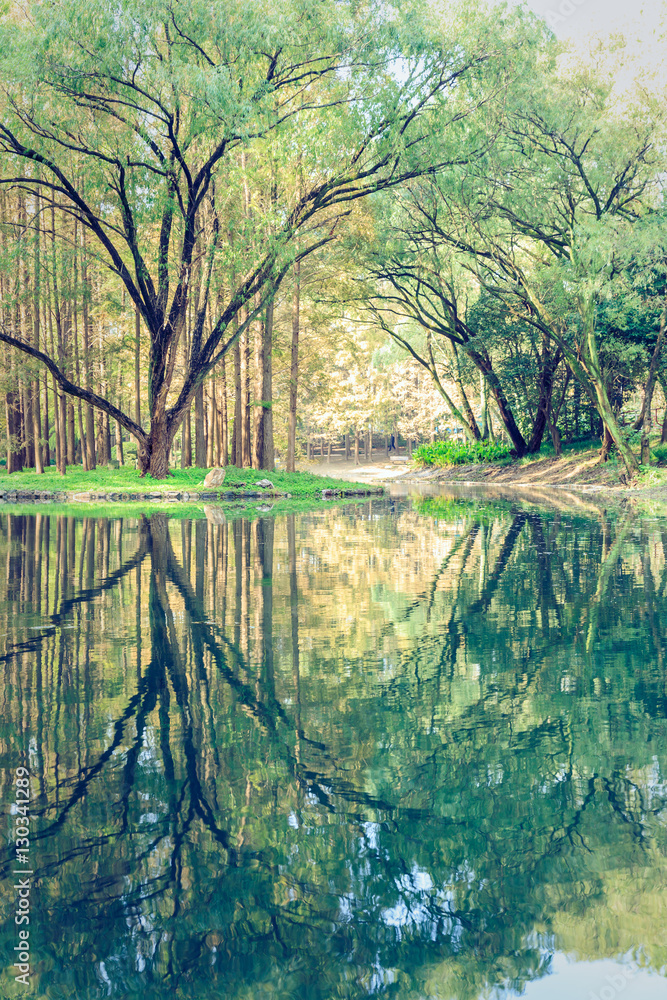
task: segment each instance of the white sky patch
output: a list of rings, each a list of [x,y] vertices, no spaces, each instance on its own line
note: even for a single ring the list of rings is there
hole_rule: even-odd
[[[570,43],[584,62],[601,42],[608,56],[601,61],[614,67],[618,88],[628,90],[637,78],[651,83],[651,89],[661,89],[667,86],[667,61],[664,56],[667,40],[667,0],[561,0],[526,0],[526,5],[546,21],[559,38]],[[494,0],[487,0],[494,7]]]

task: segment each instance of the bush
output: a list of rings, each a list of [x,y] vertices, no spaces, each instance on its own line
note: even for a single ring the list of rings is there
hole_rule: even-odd
[[[422,444],[413,452],[413,458],[423,466],[443,466],[462,465],[478,463],[505,463],[510,460],[511,450],[509,445],[493,441],[479,441],[474,443],[446,441],[438,441],[432,444]]]
[[[655,458],[659,465],[667,464],[667,443],[661,444],[652,449],[652,454],[654,458]]]

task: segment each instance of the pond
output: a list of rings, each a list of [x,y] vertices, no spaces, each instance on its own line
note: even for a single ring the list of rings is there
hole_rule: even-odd
[[[582,500],[575,506],[452,496],[390,497],[291,515],[226,518],[210,508],[196,521],[156,514],[133,518],[69,516],[48,510],[0,516],[0,623],[3,685],[0,730],[3,816],[1,997],[214,1000],[319,1000],[393,997],[402,1000],[474,1000],[523,996],[531,1000],[652,1000],[667,997],[667,521],[623,508],[608,511]],[[30,771],[29,824],[15,782],[16,768]],[[29,947],[29,986],[10,964]],[[30,826],[22,847],[11,840]],[[29,926],[15,921],[29,908]]]

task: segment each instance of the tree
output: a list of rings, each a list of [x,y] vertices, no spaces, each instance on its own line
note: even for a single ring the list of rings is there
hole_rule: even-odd
[[[201,0],[180,3],[127,0],[113,7],[70,0],[54,9],[32,2],[22,19],[4,15],[1,42],[4,98],[0,126],[1,183],[32,192],[39,188],[45,204],[58,205],[82,225],[95,252],[126,289],[148,332],[148,429],[103,394],[75,383],[52,356],[4,327],[0,339],[44,363],[64,393],[82,399],[115,420],[137,438],[140,470],[159,478],[167,475],[170,444],[200,385],[269,302],[288,268],[333,239],[336,221],[356,199],[471,155],[458,149],[458,125],[493,95],[511,67],[511,49],[523,40],[510,20],[504,44],[498,44],[499,23],[468,10],[443,30],[435,13],[410,0],[388,9],[374,5],[311,4],[297,0],[279,6],[236,1],[219,8]],[[304,181],[295,201],[267,207],[265,220],[233,220],[232,202],[239,197],[240,154],[259,161],[276,136],[297,151]],[[180,346],[189,308],[195,317],[182,370]],[[229,215],[237,226],[233,243],[220,238]],[[212,286],[224,287],[223,297],[212,297]],[[298,252],[292,247],[296,233],[301,233]]]

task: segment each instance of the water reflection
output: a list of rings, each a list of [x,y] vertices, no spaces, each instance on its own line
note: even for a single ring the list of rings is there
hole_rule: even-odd
[[[415,503],[397,499],[284,518],[175,520],[160,515],[134,520],[5,515],[0,524],[3,692],[0,735],[5,805],[15,766],[29,759],[34,776],[35,809],[33,931],[35,996],[55,997],[312,998],[386,996],[475,1000],[493,989],[513,995],[549,974],[557,951],[591,962],[622,956],[655,973],[665,969],[666,729],[667,523],[634,516],[427,497]],[[4,954],[15,946],[14,900],[6,892],[2,904]],[[5,971],[2,995],[24,994]],[[14,855],[0,858],[7,886]]]

